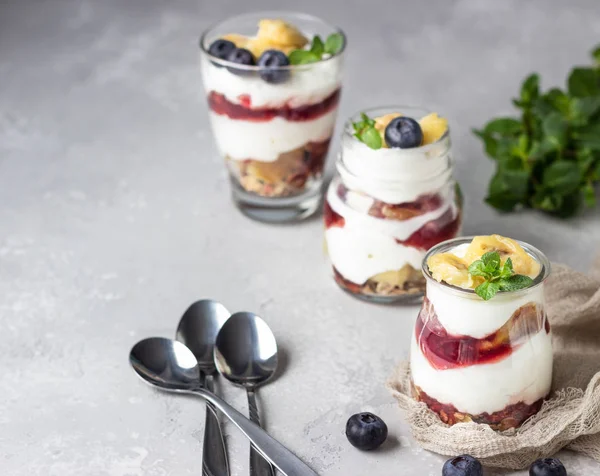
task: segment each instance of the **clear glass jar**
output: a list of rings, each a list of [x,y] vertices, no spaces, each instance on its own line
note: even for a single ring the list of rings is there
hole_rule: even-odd
[[[207,50],[213,41],[231,34],[253,37],[257,34],[259,21],[263,19],[280,19],[296,27],[310,40],[317,34],[325,41],[329,34],[338,33],[346,40],[341,30],[309,15],[286,12],[259,12],[232,17],[208,29],[200,39],[202,73],[212,129],[216,145],[228,168],[234,202],[242,212],[254,219],[270,222],[294,221],[306,218],[318,210],[321,202],[323,171],[336,120],[341,87],[344,46],[339,53],[314,63],[270,68],[270,72],[279,75],[276,83],[267,81],[258,66],[239,65],[210,55]]]
[[[500,292],[489,301],[485,301],[472,290],[458,287],[434,280],[427,265],[428,258],[434,254],[447,252],[470,242],[473,237],[454,239],[440,244],[429,251],[424,260],[422,269],[427,281],[426,294],[411,341],[411,372],[414,398],[425,403],[447,424],[469,421],[487,424],[497,430],[516,428],[538,411],[551,389],[553,358],[550,328],[545,311],[544,283],[550,272],[550,263],[544,254],[530,244],[518,242],[525,252],[540,264],[540,272],[530,287],[512,292]]]
[[[453,167],[449,130],[435,143],[411,149],[389,148],[371,149],[355,137],[352,123],[361,119],[359,113],[348,121],[344,127],[341,152],[336,163],[337,173],[329,185],[324,205],[325,234],[327,250],[333,269],[334,277],[339,286],[353,295],[366,300],[385,303],[400,301],[413,301],[422,297],[425,289],[425,280],[421,272],[421,263],[428,249],[437,244],[460,234],[462,210],[462,199],[459,188],[452,175]],[[397,112],[417,119],[428,115],[429,111],[417,108],[394,106],[363,111],[371,118]]]

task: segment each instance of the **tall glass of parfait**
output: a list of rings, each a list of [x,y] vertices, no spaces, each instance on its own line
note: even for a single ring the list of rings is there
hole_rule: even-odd
[[[200,39],[202,73],[213,133],[218,151],[225,161],[231,182],[233,201],[242,212],[253,219],[269,222],[284,222],[304,219],[318,210],[321,198],[323,170],[335,124],[341,88],[343,59],[346,39],[342,31],[317,18],[305,14],[278,12],[263,12],[238,16],[224,21],[208,29]]]

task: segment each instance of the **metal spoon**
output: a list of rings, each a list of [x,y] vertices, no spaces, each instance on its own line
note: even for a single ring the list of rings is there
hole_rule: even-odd
[[[219,330],[231,314],[222,304],[212,300],[201,300],[194,303],[185,311],[179,323],[176,334],[176,340],[186,345],[194,354],[198,362],[200,381],[200,386],[214,393],[213,376],[216,372],[213,355],[214,344]],[[210,476],[229,476],[229,469],[224,439],[218,417],[212,404],[207,403],[203,444],[203,470]]]
[[[248,401],[250,420],[260,426],[260,420],[256,400],[255,390],[274,376],[277,366],[278,360],[276,340],[268,325],[257,315],[247,312],[239,312],[232,315],[224,324],[218,334],[214,350],[215,361],[218,371],[233,384],[246,388]],[[250,452],[250,476],[274,476],[275,472],[273,467],[251,445]]]
[[[198,396],[211,403],[230,420],[271,463],[286,476],[319,476],[314,471],[280,443],[270,436],[262,429],[214,394],[199,386],[199,369],[196,358],[192,352],[182,343],[165,338],[155,337],[140,341],[131,350],[129,360],[133,368],[140,377],[149,384],[169,392],[191,394]]]

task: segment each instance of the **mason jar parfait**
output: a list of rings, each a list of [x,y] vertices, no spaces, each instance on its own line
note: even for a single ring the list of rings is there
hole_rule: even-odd
[[[498,235],[452,239],[431,249],[423,261],[423,272],[427,281],[426,293],[411,340],[411,373],[414,399],[423,402],[447,424],[474,421],[501,431],[517,427],[539,410],[551,389],[553,362],[552,338],[545,308],[544,283],[550,272],[550,263],[544,254],[529,244]]]
[[[337,172],[327,190],[324,211],[326,245],[335,280],[341,288],[357,297],[376,302],[412,301],[423,296],[426,283],[421,271],[421,263],[427,251],[435,245],[458,235],[461,227],[462,201],[459,187],[454,179],[450,136],[447,120],[437,114],[422,109],[406,107],[387,107],[368,110],[354,116],[345,124],[342,140],[342,149],[336,164]]]

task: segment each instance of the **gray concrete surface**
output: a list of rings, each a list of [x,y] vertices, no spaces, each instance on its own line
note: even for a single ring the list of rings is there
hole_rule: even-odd
[[[341,116],[369,106],[390,103],[426,105],[451,117],[458,175],[466,195],[466,233],[502,233],[532,242],[554,259],[584,270],[597,248],[600,235],[600,209],[566,223],[531,213],[500,216],[482,203],[492,165],[469,130],[496,114],[511,112],[510,102],[523,76],[534,70],[542,73],[544,87],[561,83],[572,63],[586,63],[589,48],[600,38],[600,7],[597,0],[423,1],[304,1],[298,4],[261,0],[250,3],[229,1],[5,0],[0,2],[0,401],[0,474],[20,476],[153,476],[200,475],[203,405],[196,400],[159,395],[139,382],[127,365],[128,348],[140,338],[155,335],[172,336],[180,314],[197,297],[215,297],[233,309],[260,312],[274,329],[288,362],[282,376],[259,393],[269,431],[325,475],[440,475],[443,458],[419,449],[383,384],[394,363],[406,357],[416,307],[378,307],[353,300],[335,287],[323,256],[321,219],[293,226],[268,226],[248,221],[230,205],[226,176],[211,139],[197,64],[196,40],[202,29],[219,18],[251,9],[294,8],[323,16],[344,27],[350,39]],[[348,415],[368,408],[380,414],[390,426],[391,442],[383,451],[363,455],[348,445],[342,432]],[[234,429],[226,427],[234,475],[246,474],[248,446]],[[566,451],[562,456],[572,475],[600,474],[600,465]],[[238,408],[245,409],[244,393],[226,386],[224,395]]]

